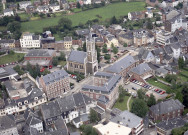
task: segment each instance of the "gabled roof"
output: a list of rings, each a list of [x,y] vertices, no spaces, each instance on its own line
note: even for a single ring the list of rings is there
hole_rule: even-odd
[[[0,131],[8,129],[15,127],[16,129],[16,126],[15,122],[14,117],[13,115],[6,115],[4,116],[0,116],[0,123],[1,127],[0,125]]]
[[[150,107],[150,110],[154,113],[159,115],[164,114],[178,110],[184,108],[184,106],[180,101],[176,99],[177,100],[172,99],[162,102],[159,103]]]
[[[42,49],[33,49],[29,51],[25,56],[26,57],[52,57],[55,51],[54,50]]]
[[[135,62],[134,58],[130,55],[127,56],[120,60],[114,63],[113,65],[106,68],[105,71],[115,73],[119,73],[123,70],[127,68],[133,64],[135,63]]]
[[[148,65],[147,63],[141,63],[143,64],[139,64],[138,66],[131,69],[131,72],[135,73],[139,75],[141,75],[152,70]]]
[[[68,61],[82,63],[83,64],[86,57],[87,57],[87,53],[82,51],[78,51],[72,50],[68,58]]]

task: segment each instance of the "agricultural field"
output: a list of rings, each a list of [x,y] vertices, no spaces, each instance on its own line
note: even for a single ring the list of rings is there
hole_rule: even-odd
[[[21,27],[22,32],[27,32],[25,31],[34,32],[42,32],[44,27],[54,26],[58,24],[59,19],[63,17],[63,16],[70,19],[72,22],[74,27],[75,26],[79,25],[79,23],[85,24],[88,20],[98,19],[101,21],[105,21],[105,20],[113,17],[114,16],[118,17],[127,15],[129,13],[127,12],[138,11],[144,10],[145,4],[144,2],[128,2],[130,3],[125,2],[121,2],[119,3],[115,3],[104,7],[92,9],[90,10],[77,13],[70,15],[64,15],[55,17],[36,20],[21,23],[22,29]]]

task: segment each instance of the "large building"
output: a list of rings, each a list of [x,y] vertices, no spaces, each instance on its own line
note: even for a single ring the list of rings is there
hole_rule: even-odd
[[[4,80],[15,79],[16,81],[16,76],[18,76],[18,73],[15,71],[10,67],[2,67],[4,68],[0,68],[0,80],[3,81],[3,80],[6,81]]]
[[[67,70],[73,72],[83,73],[84,75],[93,74],[97,71],[98,71],[98,66],[97,53],[95,49],[95,40],[91,37],[91,33],[89,37],[89,38],[86,39],[86,48],[87,52],[81,51],[76,51],[72,50],[70,53],[70,54],[67,59]]]
[[[51,73],[44,76],[42,76],[39,78],[39,82],[40,86],[44,89],[43,90],[46,94],[49,100],[50,99],[55,98],[60,96],[70,91],[70,83],[69,79],[68,74],[65,70],[58,70],[60,71],[56,71]]]
[[[40,35],[36,35],[33,33],[25,33],[21,36],[20,41],[21,48],[40,48],[41,46],[41,36]]]
[[[56,55],[56,52],[54,50],[40,49],[34,49],[30,50],[24,57],[24,61],[25,60],[23,64],[25,66],[26,66],[28,62],[33,66],[35,66],[37,64],[42,67],[48,67],[48,69],[51,64],[52,66],[52,61],[53,57],[57,56]]]
[[[174,118],[182,115],[184,110],[184,105],[178,100],[171,99],[166,101],[163,102],[163,101],[157,104],[150,107],[149,110],[149,116],[155,121],[161,120],[159,121],[167,120],[171,118]]]

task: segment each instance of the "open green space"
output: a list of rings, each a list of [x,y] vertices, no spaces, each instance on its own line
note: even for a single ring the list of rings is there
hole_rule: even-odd
[[[183,68],[185,69],[182,69],[178,75],[178,81],[181,80],[181,82],[188,82],[188,68]]]
[[[123,102],[119,102],[119,100],[117,100],[113,107],[113,108],[117,108],[123,111],[128,109],[127,104],[127,102],[129,98],[129,96],[125,96]],[[133,100],[132,97],[129,103],[129,108],[131,108],[131,105]]]
[[[19,15],[21,19],[21,21],[25,21],[29,19],[29,15],[26,13],[23,13],[19,14]]]
[[[61,65],[63,68],[66,64],[66,61],[60,61],[59,60],[58,65]]]
[[[21,23],[21,30],[24,32],[28,31],[31,32],[42,32],[44,27],[54,26],[58,24],[59,19],[63,17],[63,16],[70,19],[72,22],[74,27],[75,26],[79,25],[79,23],[85,24],[88,20],[98,19],[101,21],[105,21],[105,20],[113,17],[114,16],[118,17],[127,15],[129,13],[127,12],[139,11],[144,10],[145,3],[143,2],[122,2],[118,3],[114,3],[104,7],[92,9],[90,10],[77,13],[76,13],[72,15],[65,15],[49,18],[40,19]],[[99,17],[100,15],[100,19]]]
[[[15,54],[10,54],[0,57],[0,65],[4,64],[18,61],[22,59],[23,59],[23,58],[25,54],[23,53],[13,53]]]
[[[148,79],[147,82],[152,85],[162,89],[166,90],[167,93],[171,93],[174,91],[169,87],[171,86],[168,86],[160,82],[155,80],[156,79],[150,78],[152,79]]]

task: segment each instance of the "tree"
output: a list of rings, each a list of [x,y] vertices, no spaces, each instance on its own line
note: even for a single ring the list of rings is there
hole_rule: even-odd
[[[9,53],[10,55],[14,55],[16,53],[12,50],[10,50]]]
[[[65,55],[64,52],[60,52],[60,57],[59,55],[58,60],[66,61]]]
[[[85,125],[84,129],[83,133],[84,131],[84,135],[98,135],[95,129],[90,125]]]
[[[177,81],[173,80],[171,82],[171,87],[174,91],[177,87],[176,82]]]
[[[118,22],[115,16],[113,16],[110,21],[111,24],[117,24]]]
[[[170,83],[172,82],[173,79],[176,83],[177,77],[176,75],[172,75],[168,74],[165,76],[165,80]]]
[[[147,22],[146,28],[151,30],[152,29],[153,29],[152,21],[149,19]]]
[[[55,56],[52,60],[52,62],[53,66],[57,66],[58,64],[58,58],[56,57]]]
[[[72,21],[70,19],[66,18],[61,18],[58,23],[58,25],[60,28],[60,30],[68,29],[69,31],[72,27]]]
[[[118,48],[117,47],[113,47],[112,51],[113,51],[114,54],[117,54],[118,52]]]
[[[152,93],[148,99],[147,104],[150,108],[151,106],[156,104],[156,100],[154,95]]]
[[[175,99],[178,99],[182,104],[183,102],[183,94],[179,91],[177,91],[176,94]]]
[[[76,7],[79,8],[81,7],[80,3],[78,1]]]
[[[178,63],[179,69],[183,69],[185,65],[185,64],[184,60],[181,56],[178,61]]]
[[[109,54],[105,54],[104,59],[107,60],[111,59],[111,55]]]
[[[82,48],[78,47],[77,49],[78,51],[82,51]]]
[[[148,110],[148,108],[146,102],[142,99],[135,99],[132,104],[131,108],[131,112],[135,114],[140,117],[142,117],[146,116],[146,114]]]
[[[100,55],[101,49],[100,48],[96,46],[97,53],[97,57],[98,63],[100,63],[100,59],[101,53]]]
[[[104,43],[102,50],[103,53],[107,53],[108,52],[107,47],[106,43],[105,45]]]
[[[125,44],[122,46],[127,47],[127,43],[123,43]]]
[[[17,65],[13,68],[19,75],[23,75],[24,73],[24,72],[19,65]]]
[[[145,93],[142,89],[141,90],[140,88],[137,92],[138,98],[141,99],[145,100],[145,96],[146,98]]]
[[[188,84],[184,84],[182,87],[182,91],[183,99],[183,103],[187,108],[188,106]]]
[[[97,113],[92,109],[90,109],[90,113],[89,116],[90,122],[94,123],[100,120],[99,119],[99,118]]]
[[[86,46],[86,42],[84,42],[83,47],[83,51],[86,52],[87,50]]]

